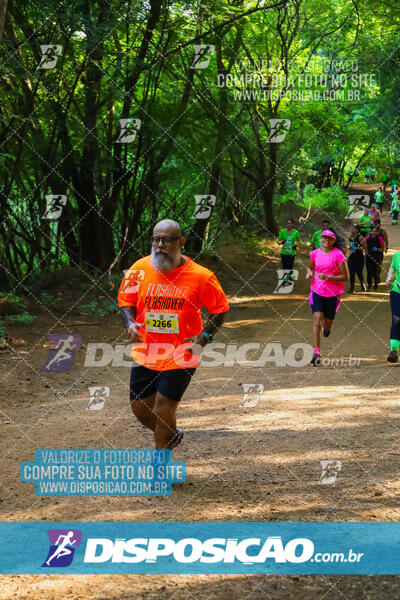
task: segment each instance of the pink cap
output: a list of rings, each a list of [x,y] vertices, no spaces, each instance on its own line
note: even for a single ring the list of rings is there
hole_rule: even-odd
[[[336,240],[336,236],[334,232],[330,230],[326,229],[328,230],[323,230],[321,235],[320,237],[326,236],[324,237],[330,237]]]

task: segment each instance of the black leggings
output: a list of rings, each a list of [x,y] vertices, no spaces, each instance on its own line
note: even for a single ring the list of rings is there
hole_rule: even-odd
[[[355,280],[355,276],[357,275],[362,285],[364,282],[363,274],[364,264],[364,256],[362,251],[356,250],[348,258],[348,264],[350,276],[350,286],[352,290],[354,288]]]
[[[292,269],[294,264],[295,256],[296,255],[291,255],[281,254],[282,268],[285,269]]]
[[[366,258],[367,278],[368,286],[371,287],[373,281],[376,286],[380,281],[380,269],[381,265],[378,257],[367,255]]]
[[[392,290],[390,293],[390,301],[392,316],[392,323],[390,333],[390,339],[400,340],[400,293]]]

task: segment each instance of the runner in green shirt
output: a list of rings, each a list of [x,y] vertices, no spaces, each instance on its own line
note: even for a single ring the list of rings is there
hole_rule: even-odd
[[[365,168],[365,183],[369,184],[370,171],[370,167],[368,166],[366,167]]]
[[[322,233],[322,231],[330,228],[330,222],[327,220],[323,220],[322,223],[322,229],[319,230],[314,233],[311,240],[313,250],[321,247],[321,242],[320,237]]]
[[[398,218],[400,210],[400,202],[399,198],[396,193],[396,196],[393,197],[391,207],[392,221],[392,225],[397,225],[398,223]]]
[[[374,183],[376,174],[376,168],[372,168],[371,171],[371,183]]]
[[[294,227],[294,220],[290,218],[287,221],[287,228],[281,230],[279,234],[278,243],[282,245],[281,253],[282,269],[292,269],[293,267],[296,254],[296,242],[300,242],[300,236],[298,231]]]
[[[390,302],[392,317],[392,323],[390,331],[390,352],[387,358],[387,361],[394,363],[398,362],[398,351],[400,343],[400,252],[396,252],[393,256],[386,280],[386,285],[391,286],[390,296]],[[391,285],[391,281],[394,275],[394,283]]]
[[[348,169],[347,173],[348,177],[348,184],[349,184],[353,176],[354,172],[354,170],[352,169]]]
[[[364,214],[360,217],[360,232],[363,237],[366,237],[369,233],[371,229],[372,222],[372,217],[369,213],[369,208],[365,206],[364,210]]]
[[[381,212],[382,215],[383,202],[384,200],[384,194],[383,190],[381,186],[379,186],[377,191],[375,193],[374,197],[377,207]]]

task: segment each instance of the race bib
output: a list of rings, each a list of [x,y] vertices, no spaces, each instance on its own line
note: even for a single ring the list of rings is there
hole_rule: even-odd
[[[145,327],[146,331],[150,332],[165,333],[179,333],[179,317],[178,313],[161,313],[145,312]]]

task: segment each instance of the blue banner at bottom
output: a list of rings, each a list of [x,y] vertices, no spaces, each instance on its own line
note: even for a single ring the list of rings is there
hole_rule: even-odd
[[[400,574],[400,523],[299,523],[195,522],[151,522],[139,523],[117,522],[74,522],[0,523],[0,574],[80,574],[260,574]]]

